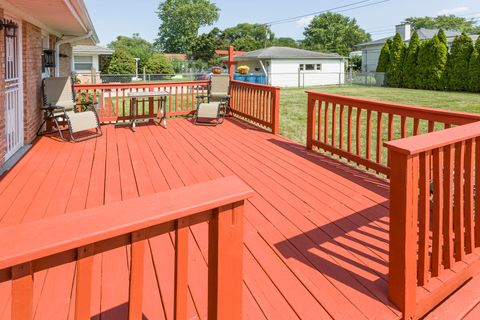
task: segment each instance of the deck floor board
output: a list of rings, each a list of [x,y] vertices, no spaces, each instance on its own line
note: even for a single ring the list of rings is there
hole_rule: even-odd
[[[188,119],[168,120],[168,130],[152,124],[138,126],[135,134],[125,127],[105,126],[102,138],[78,143],[65,143],[51,137],[42,137],[16,166],[0,180],[0,227],[25,222],[163,191],[235,174],[257,192],[246,204],[244,254],[244,314],[246,319],[397,319],[400,313],[388,302],[386,277],[388,261],[388,184],[383,180],[324,155],[308,152],[301,146],[287,139],[270,134],[237,120],[227,119],[223,125],[215,127],[194,126]],[[123,319],[128,309],[129,249],[125,247],[97,256],[94,263],[94,291],[91,308],[93,319]],[[174,238],[172,233],[148,240],[146,257],[144,314],[146,319],[173,319],[173,278]],[[36,274],[35,295],[37,319],[74,319],[74,263]],[[206,279],[208,263],[208,229],[205,223],[190,228],[189,246],[189,318],[206,319]],[[0,319],[9,319],[9,283],[0,283]],[[55,314],[48,310],[53,303]]]

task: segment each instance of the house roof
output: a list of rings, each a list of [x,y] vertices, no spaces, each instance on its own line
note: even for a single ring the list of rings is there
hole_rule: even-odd
[[[325,53],[305,50],[288,47],[277,47],[273,46],[273,47],[266,48],[253,51],[242,54],[235,57],[235,60],[242,61],[248,60],[271,59],[313,59],[317,58],[328,59],[341,59],[344,57],[336,53]]]
[[[165,57],[170,60],[176,59],[179,60],[186,60],[188,59],[188,55],[187,54],[173,53],[164,53]]]
[[[85,4],[83,0],[71,0],[67,1],[63,0],[7,0],[2,2],[2,8],[18,17],[47,31],[63,39],[66,39],[84,35],[91,31],[91,37],[78,43],[81,44],[97,44],[99,40]]]
[[[421,28],[415,31],[419,34],[419,38],[420,41],[430,39],[439,32],[439,29],[429,29]],[[393,36],[389,37],[387,37],[364,43],[357,45],[360,47],[370,46],[375,45],[379,45],[384,43],[389,39],[393,39]],[[444,30],[445,33],[448,41],[453,41],[454,37],[461,34],[461,33],[456,31],[450,30]]]
[[[99,46],[85,45],[75,45],[73,48],[73,53],[76,54],[87,54],[108,55],[112,55],[114,51],[114,50],[107,48]]]

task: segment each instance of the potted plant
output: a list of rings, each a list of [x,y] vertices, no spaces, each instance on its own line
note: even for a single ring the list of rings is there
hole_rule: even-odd
[[[247,75],[249,72],[250,68],[248,66],[244,65],[237,67],[238,74],[239,73],[243,75]]]
[[[212,73],[215,74],[221,74],[223,72],[223,68],[219,66],[213,66],[211,69]]]

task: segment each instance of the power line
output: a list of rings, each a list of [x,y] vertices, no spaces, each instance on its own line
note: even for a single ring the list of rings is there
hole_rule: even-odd
[[[337,11],[340,12],[361,8],[378,4],[385,2],[392,1],[390,0],[384,0],[373,3],[366,3],[372,1],[374,0],[361,0],[363,1],[359,1],[340,6],[332,8],[306,14],[289,18],[288,18],[277,20],[272,21],[264,23],[264,25],[273,25],[294,22],[302,18],[308,17],[320,14],[337,10],[342,9],[344,10]],[[360,4],[365,4],[364,5],[353,8],[349,8],[350,7]],[[348,9],[343,9],[345,8],[348,8]]]

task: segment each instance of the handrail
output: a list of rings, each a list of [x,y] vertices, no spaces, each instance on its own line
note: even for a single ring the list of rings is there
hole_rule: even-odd
[[[158,87],[168,85],[173,86],[194,84],[197,85],[208,85],[210,81],[204,80],[199,81],[175,81],[151,82],[129,83],[111,83],[89,84],[75,84],[75,89],[92,89],[107,88],[105,89],[112,88],[133,88],[154,87]]]
[[[271,130],[273,134],[279,134],[280,116],[280,88],[278,87],[232,80],[230,88],[231,95],[230,104],[230,110],[233,115],[267,128]]]
[[[186,318],[187,296],[179,293],[187,293],[187,279],[186,275],[188,256],[188,226],[209,221],[209,260],[208,317],[214,319],[241,319],[243,226],[243,204],[245,199],[253,195],[253,191],[237,177],[233,176],[109,205],[54,217],[26,224],[0,229],[0,282],[12,280],[12,318],[31,319],[33,314],[33,276],[35,272],[77,260],[76,315],[76,319],[90,319],[90,307],[93,255],[131,244],[131,264],[129,314],[129,319],[140,319],[142,314],[143,270],[145,241],[152,237],[172,231],[176,233],[175,314],[177,319]]]
[[[448,129],[385,143],[388,149],[391,166],[390,187],[389,298],[404,314],[405,319],[419,318],[431,310],[461,286],[473,276],[480,274],[480,174],[480,121]],[[427,290],[423,288],[432,283],[431,279],[441,277],[441,281]]]
[[[388,176],[390,172],[390,165],[384,142],[420,135],[424,133],[447,129],[453,126],[461,126],[475,122],[480,121],[480,115],[467,113],[442,110],[352,97],[348,97],[312,91],[308,91],[307,138],[306,144],[308,149],[319,148],[369,169]]]

